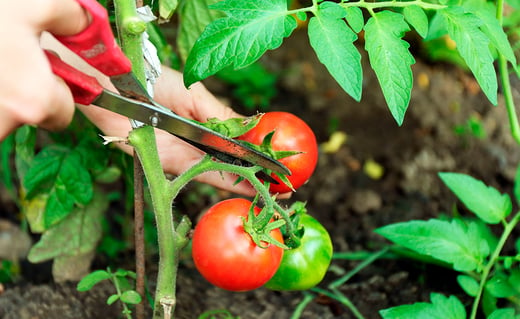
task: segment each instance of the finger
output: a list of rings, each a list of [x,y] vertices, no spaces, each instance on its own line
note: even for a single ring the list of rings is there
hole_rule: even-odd
[[[45,129],[54,131],[66,128],[72,120],[75,110],[75,106],[71,92],[63,80],[59,77],[55,76],[55,82],[52,96],[49,102],[48,114],[46,118],[41,122],[39,126]]]
[[[90,18],[85,9],[75,0],[52,0],[49,5],[45,1],[46,8],[43,10],[50,10],[51,12],[47,19],[40,20],[40,31],[48,31],[54,35],[63,36],[74,35],[84,30],[88,26]],[[39,16],[45,17],[44,13]]]

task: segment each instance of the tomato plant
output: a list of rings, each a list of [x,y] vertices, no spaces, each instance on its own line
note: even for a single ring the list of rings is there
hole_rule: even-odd
[[[250,235],[244,230],[242,217],[247,217],[252,204],[249,200],[236,198],[221,201],[210,208],[197,224],[193,233],[192,244],[192,254],[195,265],[198,270],[210,283],[221,288],[232,291],[245,291],[258,288],[263,285],[272,277],[279,267],[283,254],[283,249],[272,244],[262,249],[254,243]],[[279,228],[271,231],[273,238],[281,242],[283,238]],[[259,214],[260,210],[257,206],[253,207],[255,214]]]
[[[288,179],[293,189],[296,190],[306,182],[311,176],[316,166],[318,158],[318,148],[315,135],[309,126],[300,118],[288,112],[267,112],[262,117],[257,125],[239,138],[252,144],[261,145],[269,134],[274,132],[270,141],[270,149],[266,150],[271,155],[276,158],[290,170],[291,174]],[[279,177],[272,173],[273,178],[279,182],[279,184],[270,184],[270,191],[273,193],[283,193],[292,191],[290,186],[281,181]],[[284,157],[279,157],[287,151],[293,151],[299,153]]]
[[[274,290],[304,290],[309,289],[321,282],[325,275],[332,259],[333,248],[330,236],[325,228],[314,218],[306,213],[300,216],[300,225],[303,226],[303,235],[301,239],[301,243],[298,247],[285,251],[280,266],[274,276],[266,283],[265,287]]]

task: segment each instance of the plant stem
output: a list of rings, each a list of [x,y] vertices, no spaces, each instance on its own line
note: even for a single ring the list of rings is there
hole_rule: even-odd
[[[146,82],[142,43],[142,33],[144,29],[140,32],[138,28],[136,29],[135,24],[146,24],[137,17],[136,4],[135,0],[114,0],[116,22],[122,49],[125,54],[132,63],[132,71],[141,84],[146,88]],[[134,220],[136,276],[136,291],[143,297],[145,294],[145,262],[144,239],[144,207],[143,174],[142,167],[139,161],[139,157],[134,155]],[[144,319],[145,315],[145,298],[141,298],[143,301],[136,306],[136,319]]]
[[[508,69],[508,63],[504,55],[498,52],[498,63],[499,73],[500,79],[502,83],[502,87],[505,103],[506,108],[508,115],[511,133],[516,142],[520,145],[520,127],[518,118],[512,93]],[[496,18],[502,26],[503,18],[503,0],[497,0],[497,7]]]
[[[136,280],[136,290],[141,296],[145,297],[145,275],[146,271],[145,266],[144,224],[144,190],[143,175],[144,173],[139,159],[136,153],[134,155],[134,229],[134,233]],[[136,305],[135,312],[136,319],[145,319],[145,302],[146,298],[142,298],[142,302]]]
[[[332,293],[326,290],[319,288],[312,288],[311,291],[322,294],[328,297],[338,301],[345,305],[353,314],[355,318],[360,319],[365,319],[364,317],[350,300],[349,298],[345,296],[335,288]]]
[[[163,318],[163,314],[167,312],[172,313],[175,307],[175,300],[176,280],[179,258],[181,250],[188,242],[187,235],[191,228],[191,224],[188,218],[183,218],[175,228],[172,211],[173,192],[169,191],[170,185],[164,174],[160,161],[153,132],[154,128],[149,126],[145,126],[132,130],[129,135],[129,140],[131,144],[135,149],[141,161],[148,183],[156,219],[158,239],[159,255],[159,265],[154,305],[154,318]],[[164,303],[168,305],[166,312],[163,307]]]
[[[303,292],[304,296],[303,300],[299,302],[290,318],[291,319],[297,319],[301,317],[301,315],[305,308],[315,297],[314,295],[306,291]]]
[[[364,8],[372,12],[374,8],[375,9],[390,7],[405,7],[415,5],[420,7],[424,9],[433,10],[440,10],[446,7],[446,5],[437,4],[425,2],[420,0],[410,1],[394,1],[366,2],[363,0],[359,1],[351,2],[342,2],[338,4],[344,8],[351,7],[355,7]],[[285,13],[288,15],[291,14],[295,14],[299,12],[316,12],[318,5],[318,0],[313,0],[313,5],[308,7],[289,10]]]
[[[478,308],[483,291],[489,275],[495,264],[505,243],[509,237],[509,236],[517,224],[520,220],[520,212],[518,212],[509,223],[507,223],[501,236],[494,251],[485,267],[482,272],[478,291],[473,303],[471,312],[470,319],[475,319],[477,315]]]
[[[110,268],[109,271],[111,275],[111,280],[116,290],[117,295],[118,295],[120,298],[122,294],[118,279],[116,275],[110,271]],[[130,316],[131,312],[128,307],[128,306],[125,302],[121,302],[121,303],[123,307],[123,313],[127,319],[132,319],[131,314]]]
[[[360,271],[378,259],[384,255],[389,251],[389,247],[386,247],[381,250],[371,254],[371,255],[360,263],[353,269],[345,275],[329,284],[329,289],[335,289],[340,286],[342,285],[355,275]]]

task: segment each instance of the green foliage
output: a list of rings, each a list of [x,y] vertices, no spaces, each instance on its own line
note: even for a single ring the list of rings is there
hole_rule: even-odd
[[[142,301],[142,297],[134,290],[130,288],[131,286],[129,280],[135,280],[136,276],[134,272],[122,269],[119,269],[113,273],[110,269],[105,270],[97,270],[87,275],[80,280],[77,285],[77,290],[82,292],[91,290],[96,285],[105,280],[110,280],[116,289],[116,293],[107,298],[107,304],[111,305],[117,301],[121,301],[123,306],[122,312],[125,317],[131,319],[131,311],[128,306],[138,304]]]
[[[369,55],[370,66],[374,69],[390,111],[397,123],[401,126],[410,101],[413,79],[411,67],[415,61],[408,49],[409,45],[404,38],[411,26],[419,35],[427,40],[428,50],[438,58],[449,59],[469,68],[491,102],[496,105],[498,85],[493,63],[495,50],[502,54],[516,67],[516,61],[511,45],[496,16],[494,4],[481,0],[469,0],[456,4],[446,1],[430,3],[420,1],[406,2],[397,1],[367,2],[349,2],[317,1],[308,7],[287,10],[287,1],[226,0],[206,7],[204,3],[191,4],[183,15],[189,18],[186,30],[181,32],[181,52],[189,52],[184,73],[187,86],[230,66],[236,69],[242,68],[254,62],[268,50],[277,48],[285,37],[289,36],[296,26],[294,17],[304,21],[311,14],[308,26],[309,40],[319,59],[342,88],[358,102],[362,97],[362,71],[358,48],[354,45],[360,32],[364,30],[365,48]],[[454,43],[456,51],[443,49],[438,44],[444,44],[447,34]],[[216,18],[212,9],[219,10],[226,16]],[[196,10],[201,11],[200,20],[194,19]],[[365,18],[362,8],[368,13]],[[200,34],[199,40],[193,40]]]
[[[184,83],[188,87],[193,83],[219,71],[224,68],[230,66],[237,68],[248,66],[255,61],[269,49],[274,49],[280,46],[283,38],[289,36],[296,27],[296,20],[291,16],[286,16],[287,6],[285,0],[267,1],[269,0],[254,1],[226,0],[212,5],[211,8],[223,11],[229,16],[215,20],[209,24],[195,43],[186,61]]]
[[[362,82],[361,57],[353,42],[357,40],[357,35],[345,24],[343,19],[347,12],[339,5],[329,2],[323,2],[315,16],[310,19],[308,27],[308,32],[310,43],[320,60],[344,90],[352,96],[357,101],[361,100]]]
[[[403,305],[380,311],[382,318],[387,319],[414,319],[418,318],[425,319],[435,319],[439,318],[448,319],[466,319],[466,312],[464,306],[459,299],[454,296],[447,297],[440,294],[432,293],[430,297],[431,303],[422,302],[409,305]]]
[[[489,244],[481,238],[480,229],[475,222],[470,222],[466,223],[460,220],[445,221],[436,219],[431,219],[427,221],[411,221],[384,226],[376,230],[377,233],[398,244],[404,246],[421,254],[427,255],[452,265],[454,269],[461,271],[472,271],[481,268],[483,261],[489,254]]]
[[[217,73],[217,77],[221,79],[227,83],[232,85],[233,89],[232,93],[234,97],[240,100],[246,108],[253,110],[268,110],[272,98],[274,98],[278,92],[276,86],[277,75],[268,71],[258,61],[246,67],[235,70],[228,68],[222,70]]]
[[[383,11],[373,15],[365,26],[365,36],[366,42],[365,47],[369,54],[370,63],[376,74],[382,89],[389,108],[397,123],[401,126],[411,95],[411,89],[413,85],[413,78],[411,66],[416,61],[408,50],[409,44],[402,39],[405,32],[410,31],[402,15],[389,11]]]
[[[518,267],[520,259],[519,251],[514,256],[503,256],[501,253],[506,241],[517,224],[520,220],[520,213],[515,214],[510,220],[507,219],[512,210],[512,202],[509,195],[500,193],[499,191],[468,175],[456,173],[439,173],[442,180],[477,218],[454,218],[450,220],[432,219],[425,221],[410,221],[384,226],[376,230],[377,233],[397,244],[416,253],[442,261],[459,273],[456,280],[465,293],[474,298],[473,304],[469,318],[475,319],[480,302],[485,314],[490,318],[515,318],[515,310],[510,308],[498,308],[500,299],[506,299],[517,306],[520,295],[520,271]],[[466,318],[465,308],[454,295],[448,298],[432,293],[430,304],[422,302],[390,308],[380,312],[383,318]],[[487,224],[503,223],[503,233],[497,239]],[[520,173],[517,173],[513,194],[519,200]]]
[[[504,220],[512,211],[512,203],[509,195],[501,193],[493,187],[488,187],[482,182],[464,174],[454,173],[440,173],[439,175],[442,180],[466,206],[471,211],[486,223],[495,224]]]

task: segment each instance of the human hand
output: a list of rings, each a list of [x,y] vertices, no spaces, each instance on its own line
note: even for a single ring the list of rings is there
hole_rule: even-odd
[[[0,37],[3,43],[0,64],[1,75],[0,81],[0,140],[4,139],[11,131],[23,124],[37,125],[47,129],[54,130],[66,127],[71,120],[74,112],[74,104],[72,95],[63,81],[52,73],[48,61],[40,47],[40,36],[43,31],[47,31],[55,35],[73,35],[83,30],[88,24],[88,16],[80,5],[75,0],[49,0],[45,1],[29,0],[22,1],[4,1],[0,15]]]
[[[163,68],[161,76],[155,86],[155,100],[181,116],[203,122],[211,118],[217,118],[222,120],[234,117],[242,117],[223,104],[200,83],[194,84],[189,90],[184,87],[181,73],[168,68]],[[168,173],[178,175],[201,160],[204,153],[198,149],[165,131],[156,129],[156,138],[160,159],[164,170]],[[80,110],[108,136],[126,136],[131,129],[129,119],[104,109],[93,106],[79,106]],[[237,194],[253,196],[256,192],[249,183],[244,182],[234,185],[237,175],[215,172],[209,172],[198,176],[197,180]],[[132,147],[126,144],[120,144],[119,147],[129,154],[133,152]],[[112,86],[106,82],[107,87]]]

